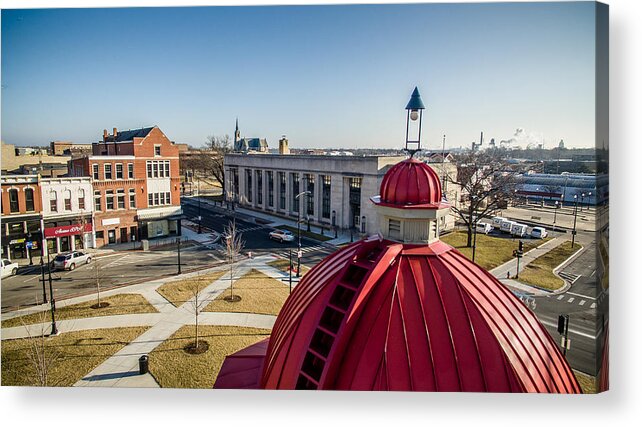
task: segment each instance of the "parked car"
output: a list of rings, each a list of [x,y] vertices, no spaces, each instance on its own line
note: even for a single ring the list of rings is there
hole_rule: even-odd
[[[491,224],[487,223],[477,223],[476,226],[477,230],[475,231],[478,233],[488,234],[493,230],[493,226]]]
[[[514,223],[511,228],[511,235],[515,236],[522,237],[527,234],[528,225],[518,223]]]
[[[548,236],[547,230],[543,227],[534,227],[531,231],[531,237],[536,238],[542,239]]]
[[[10,276],[16,275],[18,271],[19,265],[15,263],[8,259],[2,259],[2,263],[1,278],[4,278]]]
[[[54,269],[58,269],[67,270],[73,271],[77,266],[85,264],[89,264],[91,261],[91,256],[82,252],[76,251],[57,255],[52,263]]]
[[[285,242],[289,242],[294,241],[295,237],[294,237],[293,233],[287,230],[282,230],[278,229],[269,233],[269,237],[270,239],[278,241],[282,243]]]

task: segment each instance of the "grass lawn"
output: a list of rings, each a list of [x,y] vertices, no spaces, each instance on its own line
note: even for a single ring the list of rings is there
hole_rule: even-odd
[[[85,375],[103,362],[145,331],[148,327],[128,327],[122,328],[100,329],[70,332],[49,338],[44,338],[46,352],[51,355],[47,386],[71,386]],[[33,342],[44,339],[39,337],[2,341],[2,386],[26,386],[41,385],[35,377],[36,368],[29,355],[34,353],[30,349]]]
[[[208,342],[209,350],[201,354],[195,355],[187,353],[182,349],[193,341],[194,333],[194,325],[182,327],[166,341],[149,354],[149,367],[151,373],[162,387],[169,388],[212,388],[219,372],[225,357],[261,340],[269,336],[271,330],[257,328],[228,326],[199,326],[199,338]]]
[[[571,248],[571,241],[566,241],[559,246],[545,254],[539,257],[525,267],[519,274],[519,281],[550,290],[556,290],[563,286],[564,281],[560,278],[552,273],[554,269],[577,251],[581,249],[581,245],[576,243],[574,248]]]
[[[274,267],[283,272],[288,273],[289,269],[289,259],[277,259],[267,263],[267,265]],[[305,275],[305,274],[311,269],[301,264],[301,276]],[[296,267],[296,259],[293,259],[292,263],[295,269]],[[297,275],[293,272],[293,277]]]
[[[228,302],[224,298],[230,295],[230,289],[228,288],[224,291],[214,300],[205,307],[203,311],[218,312],[232,312],[253,313],[273,315],[277,315],[285,301],[289,295],[289,289],[287,285],[262,273],[257,270],[253,269],[239,279],[234,282],[234,295],[241,296],[241,300],[237,302]]]
[[[479,233],[478,232],[477,237],[475,262],[486,270],[490,270],[513,259],[512,251],[518,249],[518,243],[519,239],[512,239],[508,237],[495,237]],[[472,259],[472,247],[466,247],[467,235],[466,231],[456,231],[440,237],[441,240],[457,249],[467,258]],[[525,252],[538,246],[551,239],[547,238],[534,240],[528,239],[523,239]]]
[[[327,241],[333,239],[334,236],[328,229],[327,234],[322,235],[318,233],[312,232],[307,232],[307,224],[301,223],[301,236],[307,237],[313,239],[320,241]],[[274,227],[277,229],[282,229],[291,231],[295,235],[295,239],[298,234],[297,227],[294,227],[286,225],[281,225]]]
[[[575,376],[579,383],[583,393],[588,394],[593,394],[597,393],[597,382],[595,377],[588,375],[578,371],[574,370]]]
[[[214,273],[205,274],[182,280],[169,282],[162,285],[156,291],[170,302],[177,307],[181,305],[193,297],[193,291],[196,286],[201,290],[207,287],[214,281],[220,278],[226,272],[224,271],[212,272]]]
[[[158,311],[140,294],[119,294],[101,298],[101,305],[109,302],[109,306],[97,309],[90,307],[96,303],[96,299],[77,304],[56,308],[56,320],[64,320],[113,315],[147,313],[154,313]],[[51,313],[48,309],[46,312],[32,314],[5,320],[1,324],[3,328],[51,321]]]

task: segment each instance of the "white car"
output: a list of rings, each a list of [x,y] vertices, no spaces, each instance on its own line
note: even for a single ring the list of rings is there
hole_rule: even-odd
[[[10,276],[16,275],[19,267],[20,266],[16,263],[11,262],[9,259],[2,259],[2,265],[1,278],[4,278]]]
[[[70,271],[74,270],[77,266],[85,264],[89,264],[91,261],[91,256],[82,252],[77,251],[73,251],[65,254],[61,254],[57,255],[52,263],[54,269],[70,270]]]
[[[273,240],[276,240],[282,243],[285,242],[290,242],[294,241],[295,238],[292,232],[286,230],[282,230],[278,229],[269,233],[269,238]]]
[[[542,239],[547,237],[548,233],[544,227],[533,227],[532,231],[531,232],[531,237],[536,238]]]

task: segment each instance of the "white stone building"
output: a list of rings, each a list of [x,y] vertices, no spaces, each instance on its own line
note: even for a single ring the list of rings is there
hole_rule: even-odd
[[[93,189],[90,177],[62,177],[58,178],[40,178],[42,205],[42,215],[43,245],[45,252],[56,253],[95,247],[95,236],[93,222],[94,205],[93,198]]]
[[[243,207],[291,219],[298,219],[300,213],[302,219],[310,218],[310,224],[331,228],[335,226],[341,229],[353,228],[359,232],[368,234],[378,232],[379,225],[376,219],[375,207],[370,198],[377,195],[385,172],[393,165],[403,160],[404,157],[365,156],[282,155],[278,154],[248,155],[233,153],[225,155],[226,198],[229,202],[233,201]],[[295,201],[295,195],[309,190],[313,197],[302,196]],[[448,226],[452,226],[452,217],[449,216]]]

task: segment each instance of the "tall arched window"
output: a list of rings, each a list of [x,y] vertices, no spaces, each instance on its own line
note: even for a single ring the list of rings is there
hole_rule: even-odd
[[[84,189],[79,189],[78,198],[78,207],[80,210],[84,210],[85,208],[85,193]]]
[[[64,202],[64,209],[67,210],[72,210],[71,196],[71,192],[70,190],[66,190],[63,192]]]
[[[19,212],[18,189],[10,189],[9,191],[10,211],[12,213],[14,213]]]
[[[50,208],[51,212],[56,212],[58,211],[57,206],[57,192],[53,190],[51,191],[50,192]]]
[[[34,190],[30,188],[26,188],[25,191],[25,197],[26,211],[31,212],[31,211],[35,211],[34,194]]]

